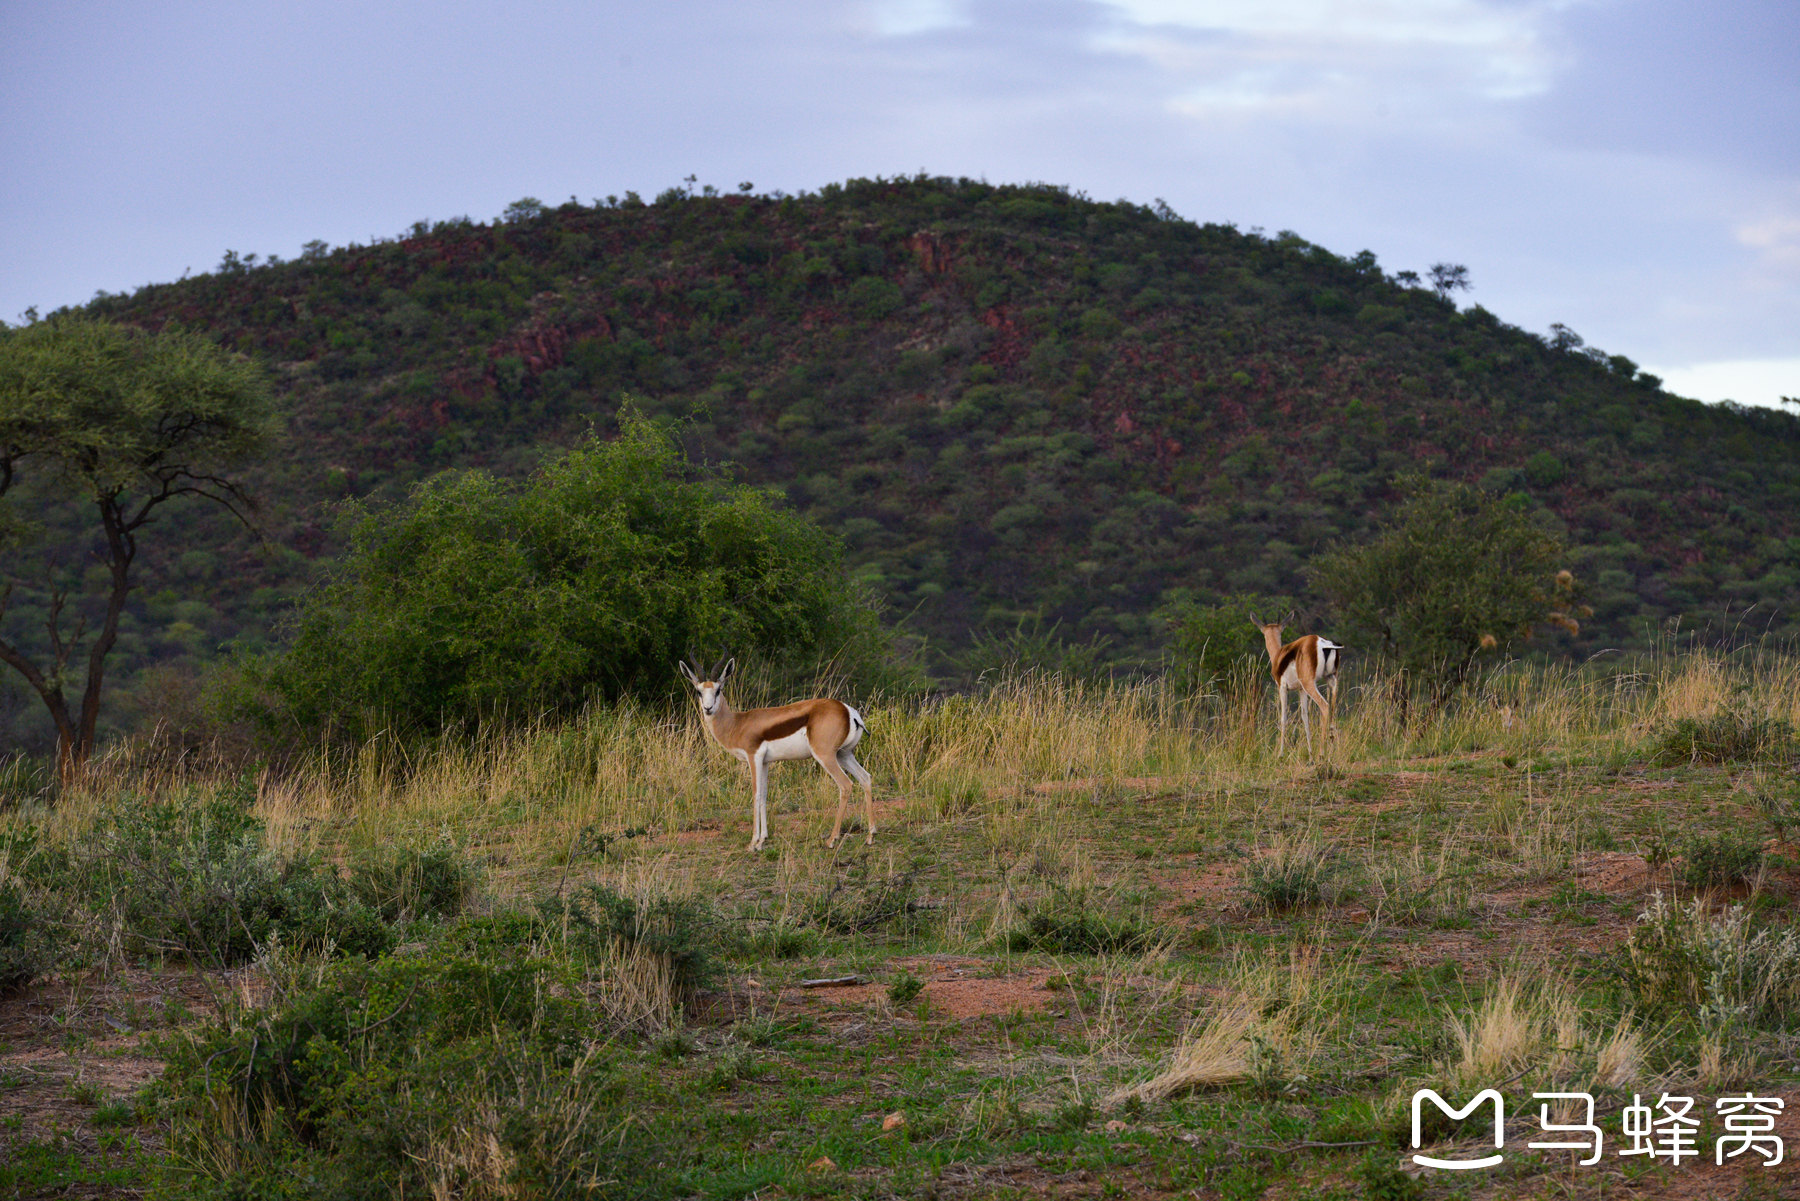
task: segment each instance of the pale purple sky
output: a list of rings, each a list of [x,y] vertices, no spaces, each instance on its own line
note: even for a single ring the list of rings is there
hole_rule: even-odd
[[[1343,255],[1371,248],[1389,271],[1447,260],[1469,265],[1475,302],[1532,331],[1561,321],[1609,352],[1629,355],[1689,396],[1767,404],[1800,393],[1800,5],[1793,0],[1112,0],[798,0],[581,4],[543,2],[309,3],[0,0],[0,320],[214,268],[226,249],[292,257],[312,238],[336,245],[396,234],[418,219],[491,218],[524,195],[552,202],[636,191],[648,198],[690,174],[723,189],[808,190],[849,177],[919,172],[1066,184],[1101,199],[1165,200],[1185,217],[1298,233]]]

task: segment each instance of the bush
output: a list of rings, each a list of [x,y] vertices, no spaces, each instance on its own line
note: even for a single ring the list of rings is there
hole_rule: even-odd
[[[1759,841],[1752,837],[1740,837],[1728,834],[1692,837],[1684,842],[1682,850],[1682,881],[1690,888],[1728,887],[1747,882],[1755,877],[1762,867],[1766,855]]]
[[[625,1114],[607,1062],[592,1046],[597,1018],[567,960],[532,956],[528,949],[490,958],[470,957],[446,942],[423,956],[341,962],[277,1007],[169,1047],[168,1067],[159,1085],[171,1117],[171,1158],[194,1175],[184,1190],[215,1197],[268,1196],[358,1199],[409,1195],[595,1197],[659,1195],[660,1170],[640,1126]]]
[[[1327,849],[1307,840],[1279,843],[1268,855],[1253,859],[1246,864],[1243,878],[1252,906],[1270,912],[1282,912],[1299,907],[1318,904],[1326,898],[1327,889],[1338,874],[1338,868]]]
[[[392,848],[367,853],[352,861],[347,880],[352,893],[389,923],[412,919],[455,917],[463,912],[476,887],[479,878],[455,847],[446,843],[427,850]]]
[[[917,898],[916,870],[882,875],[872,870],[868,858],[853,861],[834,877],[823,893],[806,904],[804,921],[823,932],[844,935],[866,934],[882,931],[904,936],[917,934],[926,911]]]
[[[1780,1021],[1793,1017],[1800,1006],[1800,931],[1752,930],[1749,914],[1739,905],[1714,914],[1703,900],[1669,903],[1658,892],[1641,915],[1628,943],[1630,982],[1640,1001],[1648,1006],[1684,1011],[1706,1023]]]
[[[84,861],[69,867],[67,884],[92,910],[116,914],[130,950],[182,954],[226,966],[249,961],[280,930],[289,943],[330,944],[344,954],[378,955],[393,945],[394,935],[375,910],[360,901],[332,865],[307,857],[286,858],[264,847],[260,821],[228,795],[195,808],[168,801],[115,809],[101,817]]]
[[[1434,484],[1417,477],[1409,483],[1411,493],[1382,532],[1366,545],[1338,547],[1314,560],[1308,571],[1316,588],[1330,598],[1352,630],[1361,632],[1354,645],[1382,650],[1410,675],[1429,684],[1435,700],[1442,701],[1468,678],[1482,654],[1502,652],[1537,625],[1549,623],[1574,631],[1579,627],[1566,611],[1574,598],[1574,577],[1556,570],[1563,543],[1510,503],[1466,484]]]
[[[1252,599],[1239,596],[1223,604],[1206,608],[1189,604],[1169,611],[1169,651],[1174,678],[1185,693],[1199,693],[1223,687],[1230,681],[1247,681],[1266,669],[1265,645],[1251,612]],[[1279,599],[1264,606],[1277,615],[1288,606]]]
[[[640,903],[596,883],[565,898],[547,898],[539,903],[539,916],[549,933],[561,939],[568,953],[589,964],[603,962],[620,951],[659,958],[667,967],[675,1000],[687,999],[711,982],[718,971],[712,954],[714,930],[710,916],[696,900],[666,896]]]
[[[1703,718],[1682,718],[1656,738],[1653,754],[1655,761],[1663,767],[1691,763],[1720,763],[1753,762],[1788,758],[1794,750],[1795,732],[1792,723],[1784,719],[1755,715],[1733,710],[1724,710]]]
[[[369,719],[419,733],[504,717],[573,712],[592,700],[673,697],[677,681],[672,664],[695,649],[769,664],[777,689],[810,678],[826,664],[851,675],[878,670],[887,645],[871,606],[843,572],[839,542],[822,528],[778,508],[768,493],[710,478],[694,479],[673,438],[627,407],[616,442],[588,439],[519,486],[479,472],[445,473],[418,486],[405,504],[389,510],[359,512],[347,555],[332,581],[301,603],[290,650],[257,666],[252,675],[277,697],[281,714],[304,731],[338,727],[354,734]]]
[[[25,987],[39,975],[53,967],[55,959],[55,943],[43,915],[28,903],[23,889],[16,881],[0,881],[0,995]]]
[[[1140,917],[1105,912],[1086,887],[1067,888],[1054,884],[1047,898],[1019,906],[1020,926],[1008,933],[1006,943],[1010,950],[1095,954],[1146,951],[1157,941],[1157,931]]]

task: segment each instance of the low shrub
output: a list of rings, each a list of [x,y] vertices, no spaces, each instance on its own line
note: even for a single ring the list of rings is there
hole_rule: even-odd
[[[528,947],[489,960],[470,957],[448,941],[421,955],[332,963],[313,988],[299,990],[274,1010],[255,1013],[168,1046],[168,1068],[157,1086],[171,1119],[170,1162],[184,1179],[181,1191],[202,1197],[320,1197],[461,1196],[608,1197],[659,1195],[660,1170],[640,1126],[623,1113],[609,1061],[595,1046],[596,1014],[583,998],[579,972],[567,958],[537,955]]]
[[[1784,1022],[1800,1011],[1800,931],[1753,930],[1750,916],[1742,906],[1733,906],[1714,914],[1703,900],[1668,902],[1658,892],[1639,919],[1628,943],[1631,986],[1641,1002],[1650,1007],[1686,1012],[1704,1022]]]
[[[712,952],[715,942],[715,924],[704,906],[694,899],[661,896],[647,902],[637,901],[596,883],[565,897],[551,897],[539,902],[539,916],[550,936],[560,939],[567,952],[588,965],[614,961],[621,952],[658,959],[666,965],[670,986],[677,1001],[685,1000],[713,981],[718,969]]]
[[[1765,859],[1765,853],[1758,839],[1729,834],[1694,836],[1683,843],[1681,877],[1684,884],[1693,889],[1728,887],[1748,882],[1760,872]]]
[[[443,843],[428,849],[388,848],[365,853],[352,860],[347,879],[352,893],[389,923],[414,919],[455,917],[464,912],[479,883],[478,874],[454,845]]]
[[[826,933],[844,935],[884,932],[899,936],[917,935],[931,907],[917,897],[917,871],[883,874],[876,871],[868,858],[851,861],[835,874],[822,894],[812,899],[804,910],[803,922]]]
[[[1086,887],[1069,888],[1053,885],[1048,896],[1017,907],[1021,923],[1005,936],[1006,947],[1015,951],[1097,954],[1146,951],[1158,941],[1156,928],[1141,917],[1109,911]]]
[[[908,969],[903,969],[889,981],[886,989],[887,999],[893,1006],[898,1007],[909,1004],[920,996],[925,987],[925,981],[915,976]]]
[[[1703,718],[1682,717],[1655,739],[1651,758],[1660,765],[1671,766],[1687,763],[1728,763],[1779,760],[1791,757],[1795,749],[1795,728],[1789,720],[1730,710],[1723,710]]]
[[[264,847],[261,824],[235,797],[224,796],[197,807],[168,802],[116,807],[102,817],[81,861],[71,866],[63,883],[90,909],[115,915],[129,951],[181,954],[227,966],[249,961],[278,930],[291,942],[330,945],[345,954],[378,955],[392,946],[396,937],[375,909],[361,902],[333,866],[314,858],[284,856]]]
[[[29,904],[23,888],[15,881],[0,881],[0,995],[28,986],[37,977],[55,965],[56,942],[43,914]]]
[[[1338,866],[1327,848],[1309,840],[1279,842],[1265,855],[1251,859],[1244,867],[1243,884],[1251,907],[1269,912],[1281,912],[1322,902],[1339,874]]]
[[[1760,786],[1753,794],[1753,803],[1757,812],[1766,820],[1778,841],[1786,841],[1788,829],[1800,827],[1800,791],[1790,782],[1783,786]]]
[[[750,958],[783,960],[803,958],[816,954],[821,942],[821,934],[815,929],[799,925],[785,919],[764,922],[760,927],[738,939],[733,949],[737,954]]]

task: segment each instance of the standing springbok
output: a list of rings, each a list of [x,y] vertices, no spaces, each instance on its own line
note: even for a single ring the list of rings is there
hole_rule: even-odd
[[[753,791],[753,833],[748,850],[760,850],[768,839],[767,788],[769,763],[814,758],[838,786],[840,803],[828,847],[838,845],[851,792],[851,775],[863,786],[868,820],[867,844],[876,834],[871,777],[851,753],[867,728],[858,710],[835,699],[809,699],[782,706],[735,712],[724,698],[723,688],[734,668],[736,659],[729,659],[707,679],[700,676],[698,658],[692,668],[684,661],[677,661],[682,674],[694,688],[704,728],[721,747],[751,767]]]
[[[1263,634],[1273,674],[1278,686],[1279,738],[1278,753],[1284,753],[1288,713],[1286,698],[1290,690],[1299,690],[1298,706],[1310,754],[1313,746],[1306,698],[1311,698],[1321,711],[1321,743],[1329,739],[1337,694],[1339,661],[1344,647],[1315,635],[1305,635],[1285,645],[1280,640],[1284,623],[1264,623],[1251,612],[1252,619]],[[1329,703],[1319,691],[1319,683],[1328,683],[1331,697]]]

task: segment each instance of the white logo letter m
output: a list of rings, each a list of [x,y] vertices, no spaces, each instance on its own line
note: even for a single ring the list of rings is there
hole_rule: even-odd
[[[1491,1098],[1494,1106],[1494,1145],[1497,1150],[1503,1146],[1504,1130],[1504,1101],[1500,1093],[1493,1089],[1485,1089],[1462,1109],[1452,1109],[1434,1089],[1423,1089],[1416,1092],[1412,1099],[1412,1146],[1416,1149],[1422,1145],[1421,1120],[1422,1102],[1428,1097],[1449,1120],[1459,1121],[1467,1117]],[[1476,1161],[1446,1160],[1416,1154],[1412,1157],[1416,1163],[1433,1168],[1456,1170],[1485,1168],[1500,1164],[1504,1158],[1499,1153]]]

